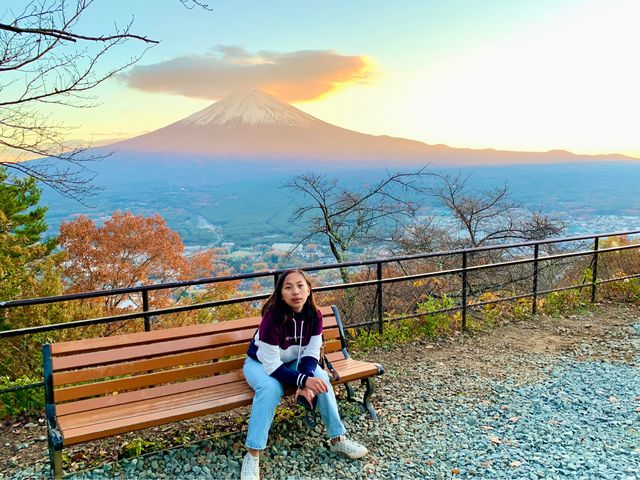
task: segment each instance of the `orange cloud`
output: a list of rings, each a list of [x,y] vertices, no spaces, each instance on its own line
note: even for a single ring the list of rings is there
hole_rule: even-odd
[[[216,100],[233,91],[258,89],[266,91],[287,102],[310,101],[350,84],[369,82],[375,74],[372,60],[365,55],[347,56],[328,50],[308,50],[285,53],[263,51],[252,55],[240,46],[218,46],[205,55],[188,55],[152,65],[136,66],[128,73],[121,77],[130,87],[149,92],[160,92],[205,99]]]

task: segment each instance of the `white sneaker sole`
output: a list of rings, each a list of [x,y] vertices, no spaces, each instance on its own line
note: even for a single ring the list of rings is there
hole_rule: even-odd
[[[359,459],[365,456],[369,453],[365,448],[365,451],[360,453],[356,453],[350,454],[342,451],[336,450],[331,449],[332,452],[340,454],[354,460]]]

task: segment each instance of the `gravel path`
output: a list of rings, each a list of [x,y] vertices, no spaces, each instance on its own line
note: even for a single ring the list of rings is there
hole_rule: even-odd
[[[544,337],[541,327],[533,322],[491,334],[455,340],[444,347],[421,341],[390,352],[377,351],[368,355],[386,365],[386,374],[380,379],[374,403],[382,419],[374,423],[353,404],[341,402],[345,422],[352,436],[368,446],[371,453],[360,462],[341,458],[328,450],[321,425],[312,430],[296,418],[278,423],[272,431],[267,455],[262,456],[262,478],[294,480],[303,479],[427,478],[432,479],[640,479],[640,337],[639,308],[621,310],[627,319],[603,329],[604,333],[560,347],[558,339],[570,329],[591,330],[593,318],[582,317],[551,327],[554,334],[528,348],[519,348],[530,337]],[[72,476],[68,479],[153,479],[157,478],[204,479],[239,478],[244,432],[240,432],[102,467]],[[9,478],[41,478],[42,470],[25,469]],[[515,339],[509,336],[518,328],[524,332]]]

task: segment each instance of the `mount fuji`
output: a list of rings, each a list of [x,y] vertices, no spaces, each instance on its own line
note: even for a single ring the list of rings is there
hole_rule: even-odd
[[[578,156],[569,152],[557,150],[549,152],[513,152],[490,149],[480,150],[452,148],[445,145],[430,145],[418,141],[388,136],[376,136],[341,128],[318,119],[262,91],[255,90],[250,92],[240,92],[231,94],[199,112],[160,129],[108,146],[117,151],[136,153],[176,154],[211,160],[233,157],[245,157],[254,160],[295,159],[327,163],[340,163],[346,161],[353,164],[370,163],[429,163],[452,165],[467,165],[525,163],[551,163],[575,160],[588,161],[627,158],[620,155]]]
[[[369,135],[337,127],[314,117],[261,91],[235,93],[227,96],[210,106],[192,115],[158,130],[112,145],[115,149],[127,151],[190,154],[197,154],[208,157],[233,156],[259,158],[310,158],[330,161],[348,158],[353,160],[390,159],[399,155],[403,157],[417,157],[425,153],[438,151],[439,147],[432,147],[420,142],[393,137]]]

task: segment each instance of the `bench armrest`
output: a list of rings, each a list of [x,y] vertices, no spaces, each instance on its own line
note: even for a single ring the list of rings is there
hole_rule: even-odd
[[[350,358],[350,355],[348,351],[346,342],[346,338],[342,322],[340,316],[339,312],[336,305],[331,305],[331,308],[334,314],[336,321],[340,334],[340,338],[342,349],[343,354],[345,358]]]

